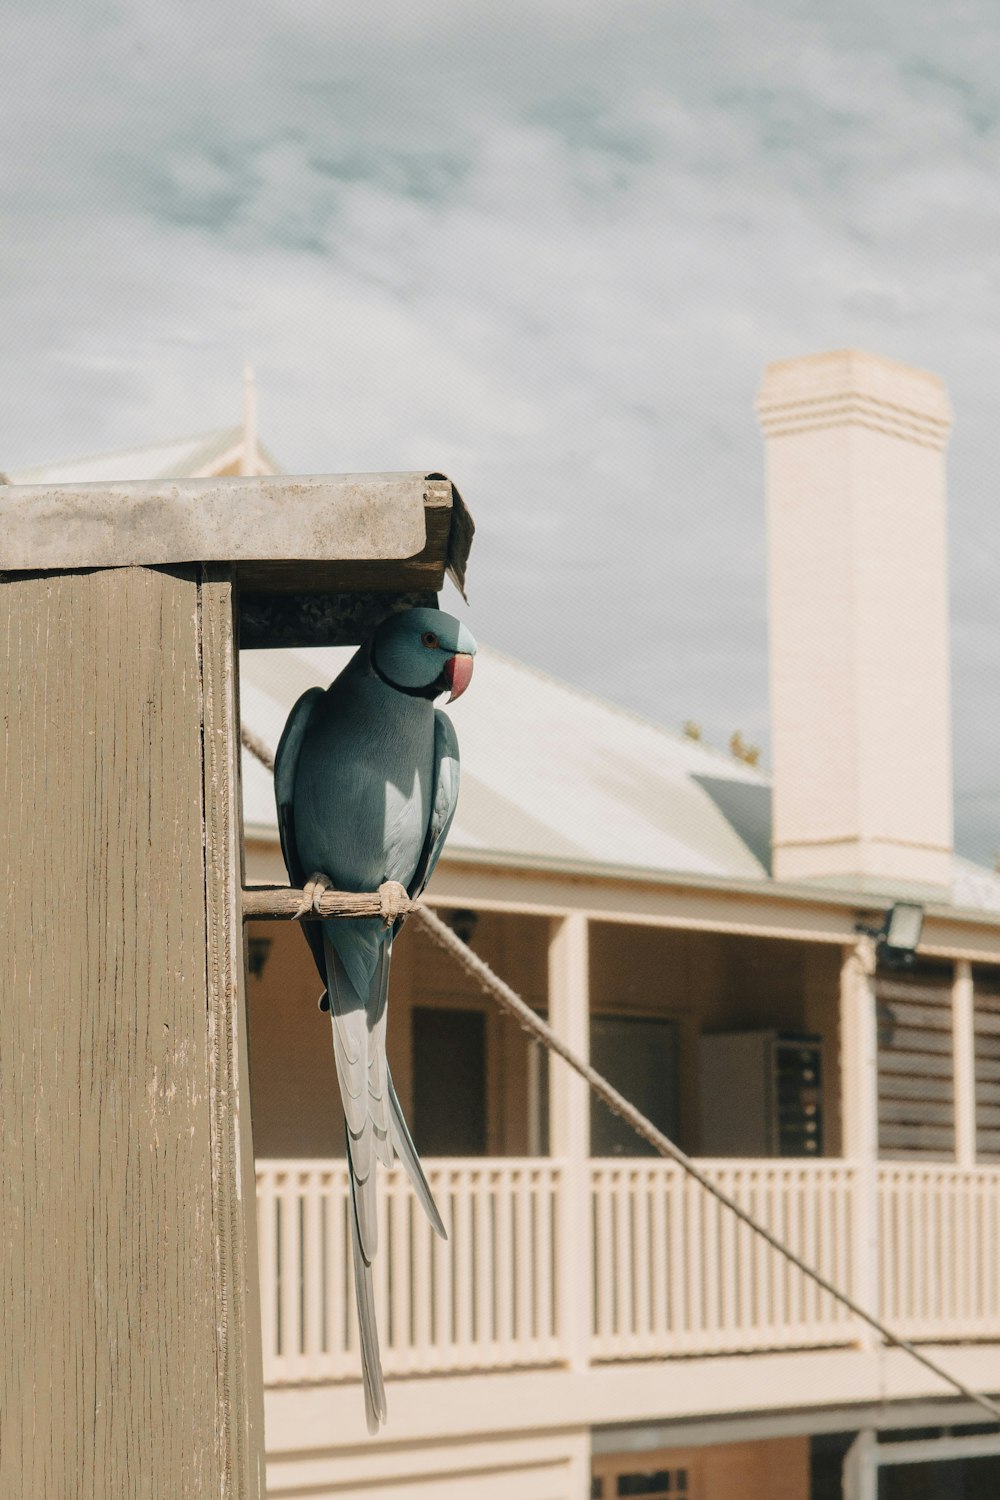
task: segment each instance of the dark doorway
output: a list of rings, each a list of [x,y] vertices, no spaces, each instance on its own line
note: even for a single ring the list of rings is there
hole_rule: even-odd
[[[662,1132],[676,1142],[678,1129],[678,1026],[673,1020],[593,1015],[590,1030],[591,1064],[602,1074]],[[591,1097],[591,1155],[595,1157],[654,1155],[658,1154],[599,1099]]]
[[[810,1442],[810,1500],[842,1500],[843,1494],[842,1480],[844,1459],[856,1436],[854,1432],[825,1433],[812,1436]]]
[[[420,1006],[412,1011],[414,1084],[413,1136],[419,1153],[428,1156],[478,1156],[487,1153],[486,1049],[486,1017],[482,1011]]]
[[[1000,1493],[1000,1456],[985,1456],[976,1458],[953,1459],[931,1464],[913,1464],[881,1468],[879,1472],[878,1489],[879,1500],[995,1500]]]
[[[907,1464],[881,1467],[878,1474],[878,1500],[995,1500],[1000,1494],[1000,1456],[954,1459],[931,1464]],[[811,1500],[841,1500],[844,1457],[857,1434],[848,1433],[814,1435],[811,1440]],[[893,1442],[932,1438],[942,1435],[943,1429],[897,1430],[879,1433],[880,1447],[891,1452]],[[958,1435],[985,1428],[952,1429]]]

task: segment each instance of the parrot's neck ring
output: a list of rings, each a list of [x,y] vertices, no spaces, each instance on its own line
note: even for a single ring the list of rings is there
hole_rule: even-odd
[[[432,700],[449,689],[449,685],[442,672],[437,679],[428,684],[417,686],[409,686],[398,683],[387,676],[380,667],[372,650],[369,656],[370,666],[377,677],[385,684],[396,691],[410,697]]]

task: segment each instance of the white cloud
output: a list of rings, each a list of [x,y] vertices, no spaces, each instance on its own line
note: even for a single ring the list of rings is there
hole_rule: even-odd
[[[1000,793],[997,752],[995,579],[977,560],[993,546],[994,417],[1000,384],[996,357],[1000,39],[990,0],[941,8],[929,0],[738,4],[529,5],[391,4],[372,11],[285,0],[266,8],[172,0],[157,7],[25,7],[5,20],[5,97],[0,188],[8,213],[0,248],[2,466],[161,437],[237,419],[241,361],[257,362],[263,436],[293,469],[442,467],[455,475],[480,523],[470,585],[481,636],[674,724],[694,716],[720,741],[737,725],[753,740],[766,733],[761,455],[751,402],[766,360],[852,342],[938,370],[947,377],[958,415],[951,467],[955,530],[972,544],[953,548],[958,762],[965,848],[985,858],[1000,844]]]

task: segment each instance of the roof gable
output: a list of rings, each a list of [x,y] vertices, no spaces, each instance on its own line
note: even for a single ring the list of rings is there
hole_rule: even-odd
[[[245,446],[244,427],[238,426],[219,429],[168,442],[147,445],[58,461],[17,471],[8,476],[13,484],[51,485],[65,483],[144,481],[166,478],[190,478],[213,477],[240,472]],[[256,457],[252,472],[265,475],[281,473],[280,467],[265,448],[255,444]]]

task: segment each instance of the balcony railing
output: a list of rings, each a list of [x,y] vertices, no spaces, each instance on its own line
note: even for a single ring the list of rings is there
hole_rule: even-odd
[[[634,1160],[592,1163],[592,1192],[595,1239],[593,1357],[600,1360],[846,1344],[857,1337],[854,1318],[673,1163]],[[743,1161],[699,1162],[719,1187],[831,1281],[850,1293],[853,1287],[851,1217],[854,1168],[846,1162]]]
[[[940,1163],[917,1164],[898,1162],[879,1165],[880,1269],[883,1314],[887,1322],[909,1340],[979,1340],[1000,1337],[1000,1168],[993,1166],[966,1168]]]
[[[556,1159],[432,1160],[426,1170],[450,1234],[446,1243],[434,1236],[400,1169],[380,1174],[380,1248],[374,1281],[384,1365],[389,1375],[554,1365],[566,1360],[571,1342],[566,1322],[587,1305],[587,1296],[569,1297],[557,1283],[559,1266],[581,1260],[563,1255],[559,1240],[563,1195],[579,1190],[568,1167]],[[589,1357],[596,1361],[849,1345],[862,1334],[858,1322],[670,1162],[639,1159],[591,1161],[588,1171],[591,1206]],[[878,1168],[882,1315],[905,1336],[918,1339],[1000,1339],[1000,1169],[885,1163]],[[345,1168],[339,1161],[259,1161],[257,1170],[265,1380],[270,1384],[339,1380],[359,1374]],[[837,1160],[801,1162],[788,1160],[700,1162],[719,1186],[848,1294],[858,1295],[860,1176],[856,1163]]]
[[[560,1165],[551,1159],[492,1159],[425,1162],[426,1174],[450,1235],[446,1242],[434,1234],[401,1169],[379,1173],[379,1251],[375,1264],[374,1287],[384,1369],[388,1375],[552,1364],[560,1359],[555,1293],[557,1195],[560,1188]],[[262,1321],[265,1381],[274,1384],[330,1380],[357,1375],[360,1369],[352,1274],[346,1167],[340,1162],[291,1160],[258,1162],[257,1179]]]

